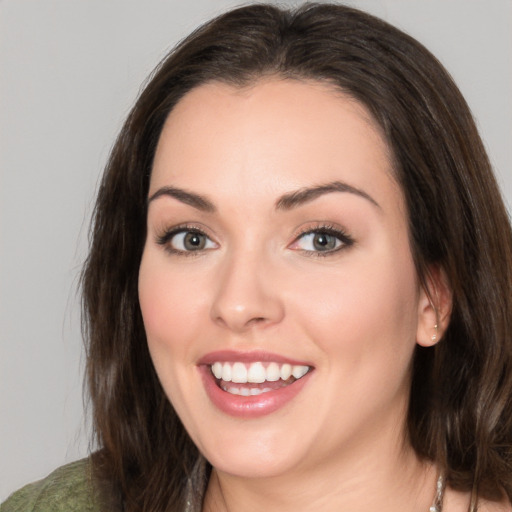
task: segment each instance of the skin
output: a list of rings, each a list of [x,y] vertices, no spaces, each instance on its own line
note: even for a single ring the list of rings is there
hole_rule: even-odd
[[[150,199],[164,187],[175,187],[205,197],[216,210],[209,212],[163,193],[148,203],[148,234],[139,273],[139,297],[152,360],[164,389],[194,442],[214,467],[203,510],[276,510],[367,511],[428,510],[435,492],[436,468],[419,460],[407,442],[404,425],[409,394],[411,359],[416,344],[429,346],[441,337],[447,322],[448,292],[435,290],[441,306],[435,312],[428,295],[419,284],[409,245],[406,210],[401,190],[394,179],[386,143],[366,110],[357,102],[324,84],[271,78],[242,89],[214,82],[194,89],[181,100],[168,117],[157,148],[149,191]],[[228,349],[246,352],[263,350],[305,362],[315,368],[301,392],[278,411],[253,419],[236,418],[217,409],[207,396],[198,368],[198,360],[209,352]],[[289,208],[275,208],[280,198],[295,191],[340,181],[363,193],[331,191]],[[328,227],[342,230],[353,242],[339,245],[339,250],[320,253],[301,232]],[[159,244],[159,238],[183,223],[206,233],[204,250],[184,252],[178,235]]]

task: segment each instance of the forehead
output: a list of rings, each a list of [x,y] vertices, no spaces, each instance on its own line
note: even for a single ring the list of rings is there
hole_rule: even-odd
[[[401,195],[393,178],[388,147],[377,124],[362,104],[328,84],[312,81],[304,81],[274,78],[259,81],[250,86],[241,88],[222,83],[209,83],[193,89],[180,100],[166,120],[157,148],[151,180],[150,193],[163,186],[174,185],[190,188],[207,195],[219,194],[238,185],[241,190],[271,194],[332,181],[344,180],[357,187],[380,194],[384,183],[388,191]]]

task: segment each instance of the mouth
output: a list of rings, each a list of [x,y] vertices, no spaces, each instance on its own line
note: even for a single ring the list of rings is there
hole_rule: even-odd
[[[264,352],[248,352],[220,351],[203,357],[198,363],[198,369],[201,375],[207,396],[215,407],[228,415],[247,419],[261,417],[274,412],[286,406],[304,389],[314,372],[314,367],[299,361],[295,361],[276,355]]]
[[[255,396],[266,393],[286,387],[292,384],[306,375],[312,368],[306,365],[293,365],[288,363],[268,362],[258,361],[250,363],[239,362],[224,362],[216,361],[210,367],[211,373],[215,377],[217,385],[224,391],[234,395],[246,396]]]

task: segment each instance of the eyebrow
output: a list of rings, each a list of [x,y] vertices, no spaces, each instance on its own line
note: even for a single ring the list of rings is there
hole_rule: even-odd
[[[276,209],[285,210],[289,210],[295,208],[313,200],[323,195],[335,192],[345,192],[354,194],[365,199],[380,209],[380,205],[368,194],[362,190],[359,189],[340,181],[336,181],[312,187],[299,189],[300,190],[283,195],[276,203]]]
[[[276,210],[289,210],[298,207],[315,199],[323,195],[335,192],[340,192],[351,193],[365,199],[380,209],[380,205],[367,193],[359,189],[340,181],[335,181],[329,183],[312,187],[303,188],[286,194],[282,196],[276,201],[275,206]],[[148,204],[157,199],[164,196],[171,197],[198,210],[210,213],[215,213],[217,209],[212,201],[201,195],[175,187],[166,186],[159,189],[152,195],[148,199]]]
[[[157,199],[163,196],[167,196],[172,197],[183,203],[191,206],[201,211],[212,213],[216,211],[216,208],[210,200],[203,196],[179,188],[166,186],[159,189],[151,196],[148,199],[148,204]]]

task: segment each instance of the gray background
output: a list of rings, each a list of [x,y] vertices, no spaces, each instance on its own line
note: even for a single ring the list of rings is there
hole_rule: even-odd
[[[87,229],[98,178],[116,134],[146,75],[173,44],[203,21],[241,2],[226,0],[0,0],[0,410],[0,501],[22,484],[42,477],[57,466],[85,455],[89,449],[87,415],[83,413],[81,388],[83,363],[76,284],[87,243]],[[512,62],[512,0],[358,0],[349,2],[378,15],[412,34],[434,52],[453,74],[474,113],[509,204],[512,198]],[[280,2],[286,6],[299,2]]]

